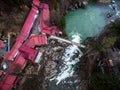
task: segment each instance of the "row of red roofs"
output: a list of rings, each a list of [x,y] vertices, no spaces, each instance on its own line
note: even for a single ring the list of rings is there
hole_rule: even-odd
[[[19,67],[19,71],[16,71],[19,73],[24,65],[26,61],[26,60],[30,60],[33,64],[34,62],[34,61],[38,53],[38,52],[35,48],[35,46],[39,46],[42,45],[47,44],[47,36],[46,36],[47,34],[52,35],[54,35],[60,33],[59,29],[55,26],[49,26],[45,24],[46,23],[44,22],[49,20],[49,9],[48,5],[43,3],[39,2],[39,0],[33,0],[33,5],[24,24],[19,34],[16,39],[16,41],[9,53],[7,55],[5,59],[12,61],[12,65],[9,67],[7,72],[4,77],[0,83],[0,90],[10,90],[13,85],[17,82],[19,77],[15,75],[10,73],[10,72],[14,71],[16,67]],[[41,34],[33,35],[31,37],[30,32],[31,30],[35,21],[37,14],[38,16],[39,10],[39,9],[41,10],[40,15],[40,30]],[[3,47],[4,45],[5,44],[0,41],[0,46]],[[2,73],[4,72],[0,71],[1,76],[2,76],[1,72]]]

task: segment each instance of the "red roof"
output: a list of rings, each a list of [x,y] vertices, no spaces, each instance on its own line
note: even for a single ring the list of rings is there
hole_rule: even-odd
[[[3,41],[1,39],[0,41],[0,48],[3,48],[5,45]]]
[[[60,32],[60,30],[55,26],[50,26],[52,27],[47,27],[42,29],[42,32],[52,35],[59,34]]]
[[[26,59],[33,61],[34,60],[36,56],[38,51],[32,48],[28,47],[24,45],[21,47],[19,48],[21,49],[19,49],[21,53],[22,56]]]
[[[17,76],[6,74],[4,78],[3,79],[3,80],[0,84],[0,90],[10,90],[14,82],[17,77]]]
[[[39,46],[42,45],[47,44],[47,39],[46,35],[41,34],[39,35],[30,36],[30,38],[26,41],[24,45],[29,47],[34,48],[35,46]]]
[[[43,9],[41,13],[42,17],[42,18],[44,21],[49,20],[49,8],[47,4],[43,4]]]
[[[26,35],[25,34],[21,32],[18,36],[17,35],[16,41],[18,41],[22,43],[23,43],[26,37]]]
[[[47,23],[49,20],[49,8],[47,4],[42,4],[43,9],[42,10],[40,16],[40,24],[41,32],[52,35],[60,33],[60,30],[55,26],[48,26],[48,23]]]
[[[22,44],[21,42],[16,42],[13,46],[9,53],[7,54],[6,59],[11,60],[12,61],[14,57],[15,57],[18,52],[18,50]]]
[[[42,35],[36,35],[29,37],[32,39],[33,39],[35,45],[38,45],[36,46],[47,44],[47,39],[46,35],[40,34]]]
[[[0,70],[0,76],[2,76],[3,72],[4,71]]]
[[[25,33],[27,37],[29,34],[35,19],[36,13],[38,13],[37,10],[38,9],[33,6],[29,14],[28,15],[28,16],[20,32],[21,33]]]
[[[10,67],[8,71],[10,72],[14,72],[19,73],[19,72],[24,64],[25,63],[25,59],[22,57],[23,56],[19,54],[15,59],[11,66]]]
[[[39,6],[40,1],[38,0],[33,0],[33,4],[37,6]]]
[[[34,40],[31,38],[29,38],[29,40],[28,38],[24,44],[25,46],[33,48],[35,47]]]
[[[10,73],[12,70],[13,72],[16,67],[15,68],[16,64],[18,68],[18,64],[20,66],[19,69],[22,70],[20,69],[24,66],[25,62],[25,59],[20,55],[18,55],[15,60],[10,67],[8,71],[11,71],[7,73],[0,84],[0,90],[10,90],[15,81],[16,81],[17,77],[17,76],[11,74],[13,73]],[[18,71],[18,73],[19,73],[19,72]]]

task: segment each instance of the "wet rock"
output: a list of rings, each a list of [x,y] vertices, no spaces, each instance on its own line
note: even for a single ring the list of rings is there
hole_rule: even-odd
[[[45,80],[49,79],[55,75],[57,71],[56,68],[57,70],[56,66],[56,63],[53,61],[49,61],[46,63],[45,70]]]
[[[78,2],[78,7],[80,8],[82,4],[81,2]]]
[[[86,7],[88,3],[87,1],[83,1],[81,5],[82,8],[86,8]]]
[[[76,2],[75,7],[75,9],[78,9],[78,4]]]
[[[58,47],[54,47],[53,50],[55,51],[59,51],[63,49],[63,47],[59,46]]]
[[[68,9],[69,10],[74,10],[74,9],[73,5],[70,5]]]

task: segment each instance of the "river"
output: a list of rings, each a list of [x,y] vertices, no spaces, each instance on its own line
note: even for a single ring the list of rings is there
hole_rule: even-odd
[[[99,34],[103,29],[106,24],[112,19],[115,17],[118,12],[112,10],[110,6],[112,4],[105,4],[89,3],[86,8],[87,9],[78,9],[73,11],[67,12],[69,13],[65,16],[66,22],[66,26],[65,30],[67,34],[69,39],[73,41],[78,43],[82,43],[87,37],[95,36]],[[79,58],[82,56],[82,53],[77,46],[73,45],[69,45],[65,50],[61,59],[63,62],[62,68],[61,66],[60,66],[58,74],[54,76],[54,77],[50,79],[51,83],[49,83],[48,88],[48,90],[79,90],[77,86],[79,86],[80,80],[80,76],[76,76],[78,75],[74,74],[75,73],[75,69],[74,69],[76,65],[80,60]],[[108,18],[107,17],[108,12],[113,13],[115,14],[112,17]],[[74,55],[78,55],[74,58],[73,60]],[[79,79],[77,78],[79,77]]]
[[[109,18],[107,18],[107,15],[110,10],[112,14],[113,9],[112,11],[111,8],[108,6],[111,4],[103,4],[91,3],[93,2],[89,3],[86,9],[80,9],[72,11],[71,11],[65,16],[66,22],[66,26],[65,30],[70,40],[71,40],[72,37],[71,36],[75,34],[79,34],[81,37],[82,41],[86,39],[85,38],[89,37],[94,36],[100,33],[104,26],[108,23],[110,19],[114,18],[115,14],[113,17]],[[117,4],[118,9],[120,9],[120,2],[116,2]]]
[[[82,41],[87,37],[94,36],[98,34],[99,34],[99,33],[103,28],[105,25],[107,21],[106,22],[106,17],[108,10],[109,7],[104,5],[99,5],[92,3],[90,3],[87,7],[86,9],[80,9],[73,11],[69,12],[65,17],[66,21],[66,27],[65,31],[66,31],[69,38],[71,41],[71,36],[75,34],[79,34],[81,37]]]

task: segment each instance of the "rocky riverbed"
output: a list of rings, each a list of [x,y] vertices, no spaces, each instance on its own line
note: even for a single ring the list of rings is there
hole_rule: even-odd
[[[22,87],[23,89],[27,89],[32,90],[34,89],[34,86],[36,90],[86,90],[87,86],[86,88],[87,82],[86,80],[82,80],[82,79],[85,75],[85,73],[81,71],[80,74],[82,75],[79,75],[77,71],[78,71],[78,65],[74,66],[77,67],[72,69],[76,69],[73,71],[75,71],[73,75],[67,78],[65,78],[59,82],[59,85],[56,84],[57,81],[55,80],[51,81],[50,79],[51,79],[56,76],[60,73],[61,73],[60,69],[64,67],[64,63],[62,59],[63,55],[65,51],[66,47],[70,46],[69,45],[63,42],[61,42],[54,40],[50,40],[48,45],[47,45],[43,47],[42,46],[43,52],[43,53],[40,64],[41,64],[41,68],[37,77],[34,77],[34,76],[30,78],[28,77],[24,83]],[[77,57],[76,54],[72,57],[74,58]],[[71,70],[68,72],[72,72]],[[64,72],[66,71],[61,71]],[[64,75],[66,75],[65,73]],[[36,80],[33,80],[34,79]],[[36,86],[38,87],[35,87]]]

